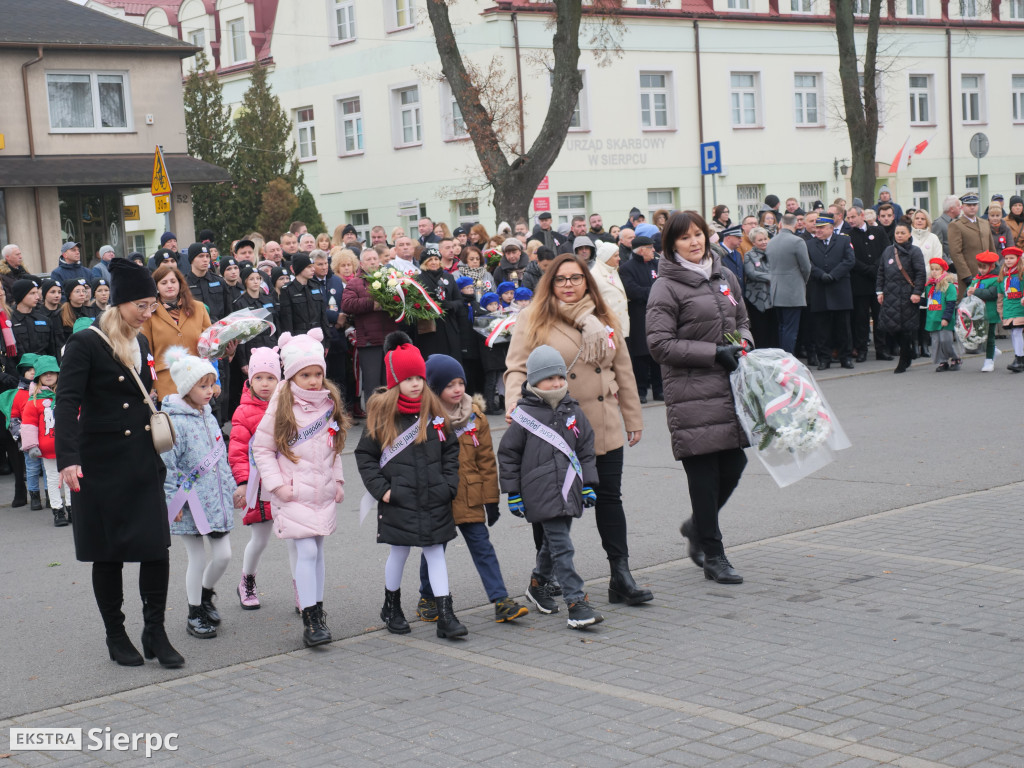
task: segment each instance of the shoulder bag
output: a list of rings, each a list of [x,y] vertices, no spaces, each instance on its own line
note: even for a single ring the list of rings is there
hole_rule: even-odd
[[[909,277],[902,264],[899,255],[899,250],[894,245],[894,258],[898,269],[901,273],[909,285],[913,288],[914,286],[913,280]]]
[[[176,437],[172,422],[167,414],[157,410],[149,394],[146,390],[133,365],[126,366],[135,380],[151,412],[149,428],[154,447],[158,453],[163,453],[172,449],[175,445]],[[113,348],[109,338],[94,324],[88,327],[97,333],[113,352]]]

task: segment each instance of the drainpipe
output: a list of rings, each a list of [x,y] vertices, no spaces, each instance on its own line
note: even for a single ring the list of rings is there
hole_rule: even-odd
[[[702,95],[701,60],[700,56],[699,25],[698,21],[694,18],[693,25],[695,49],[696,71],[696,86],[698,125],[699,143],[703,143],[704,139],[703,126]],[[706,215],[707,210],[706,199],[706,186],[703,174],[701,177],[701,216]]]
[[[519,124],[520,156],[525,156],[525,139],[524,104],[519,37],[518,32],[517,13],[513,12],[511,18],[513,29],[516,63],[517,83],[519,103]]]
[[[945,30],[946,42],[947,86],[948,117],[947,122],[948,127],[949,153],[950,194],[956,194],[957,185],[955,179],[954,157],[955,151],[954,145],[953,124],[953,111],[951,45],[951,29],[947,26]]]
[[[22,64],[22,79],[24,98],[24,104],[29,144],[30,158],[35,160],[35,146],[28,81],[27,68],[43,60],[43,46],[37,46],[37,57]],[[33,187],[37,229],[38,249],[40,260],[41,270],[46,271],[42,220],[38,187]]]

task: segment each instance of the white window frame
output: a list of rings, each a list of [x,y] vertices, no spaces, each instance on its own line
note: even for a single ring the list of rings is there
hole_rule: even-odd
[[[648,222],[653,224],[654,212],[660,209],[666,209],[671,211],[676,209],[676,190],[673,188],[651,188],[647,189]],[[652,198],[667,196],[668,200],[652,200]]]
[[[332,45],[352,42],[356,40],[357,30],[355,15],[355,0],[327,0],[328,26],[330,33],[330,41]],[[338,22],[339,10],[347,15],[348,21],[344,26],[348,27],[346,36],[342,34],[342,25]]]
[[[749,12],[751,9],[751,0],[727,0],[727,6],[725,10],[730,11],[744,11]]]
[[[353,226],[356,230],[359,241],[365,244],[369,244],[371,239],[370,234],[372,227],[369,222],[369,216],[368,209],[363,209],[359,210],[345,211],[345,221]],[[356,218],[364,218],[364,221],[356,222]]]
[[[798,200],[800,208],[805,211],[810,211],[813,203],[818,200],[825,202],[827,194],[828,186],[827,182],[816,181],[812,182],[799,182],[798,187],[799,191]],[[817,187],[812,191],[811,186]]]
[[[1011,73],[1011,95],[1013,124],[1024,124],[1024,73]],[[1019,85],[1014,82],[1017,78],[1021,78]]]
[[[927,178],[914,178],[912,188],[912,206],[916,209],[923,209],[931,214],[930,208],[931,204],[931,179]],[[918,185],[925,185],[923,190],[918,189]]]
[[[674,70],[664,70],[644,69],[639,71],[637,76],[639,107],[638,113],[640,130],[644,132],[673,131],[676,127],[674,89]],[[656,125],[656,118],[658,110],[655,104],[658,95],[664,96],[665,125]],[[664,86],[644,86],[640,85],[644,76],[664,76]],[[650,125],[644,125],[644,111],[650,112]],[[645,101],[647,106],[645,111]]]
[[[928,13],[927,0],[906,0],[906,16],[909,18],[926,18]]]
[[[794,125],[798,128],[815,128],[824,127],[824,82],[825,78],[823,72],[804,71],[795,71],[793,75],[794,109]],[[797,117],[798,111],[806,118],[808,110],[807,102],[810,95],[815,96],[815,121],[805,120],[801,122]],[[796,77],[815,77],[815,83],[814,87],[797,86]],[[803,96],[801,108],[797,105],[799,96]]]
[[[960,18],[971,19],[979,18],[978,13],[977,0],[959,0],[959,14]]]
[[[416,0],[386,0],[386,17],[385,31],[389,33],[414,28],[416,24]]]
[[[392,113],[392,126],[393,148],[400,149],[422,146],[423,142],[423,104],[419,82],[410,82],[392,86],[390,90]],[[411,141],[406,141],[404,135],[405,126],[403,117],[407,112],[415,117],[416,122],[414,123],[415,133]],[[401,99],[402,93],[416,88],[417,94],[417,102],[403,105]]]
[[[315,111],[313,105],[293,109],[293,120],[295,128],[296,149],[300,162],[317,160],[315,118]],[[304,116],[306,112],[310,113]]]
[[[747,216],[757,216],[760,210],[760,207],[765,196],[765,186],[762,184],[738,184],[736,187],[737,213],[736,222],[740,222]],[[753,189],[757,194],[749,194],[743,198],[740,197],[740,190],[750,193]]]
[[[460,226],[466,226],[474,224],[480,221],[479,204],[478,198],[453,200],[452,203]]]
[[[582,80],[582,87],[578,95],[576,106],[573,115],[573,119],[576,124],[570,124],[568,132],[589,132],[591,128],[590,125],[590,112],[588,82],[588,69],[581,66],[578,70]],[[549,97],[550,99],[553,77],[553,72],[549,72],[548,85],[549,83]]]
[[[1006,5],[1009,9],[1007,14],[1000,13],[1001,20],[1020,22],[1024,21],[1024,0],[1006,0]]]
[[[885,97],[886,92],[882,78],[882,71],[876,72],[876,99],[878,115],[878,122],[880,127],[884,125],[886,116],[886,109],[887,103]],[[864,75],[863,71],[858,70],[858,88],[860,93],[863,107],[864,99]]]
[[[137,252],[145,254],[147,251],[145,233],[126,233],[126,241],[127,253]]]
[[[335,102],[337,134],[337,152],[339,157],[345,157],[365,154],[365,135],[363,123],[362,102],[361,93],[352,93],[335,96]],[[357,138],[356,145],[352,150],[347,149],[346,134],[346,127],[348,123],[353,123],[353,136]],[[358,102],[358,111],[346,114],[344,110],[345,104],[353,101]]]
[[[986,109],[987,105],[985,96],[986,90],[986,82],[985,73],[961,73],[960,78],[961,112],[961,124],[969,125],[983,124],[987,122]],[[976,106],[977,114],[969,118],[967,114],[967,108],[971,101],[971,95],[977,96]],[[964,79],[969,77],[977,78],[977,89],[965,89]]]
[[[442,80],[439,85],[440,110],[442,122],[442,132],[443,140],[447,142],[467,140],[470,136],[456,99],[447,80]]]
[[[908,76],[908,116],[910,125],[925,126],[931,126],[936,125],[935,112],[935,100],[934,91],[935,77],[933,73],[917,72],[910,72]],[[923,88],[912,84],[912,78],[925,78],[926,84]],[[921,108],[922,99],[928,114],[925,119],[921,119]]]
[[[1015,173],[1015,195],[1024,197],[1024,173]],[[1009,205],[1006,210],[1009,211]]]
[[[853,0],[852,6],[853,8],[853,15],[862,17],[868,16],[870,12],[870,0]]]
[[[814,6],[814,0],[789,0],[789,12],[798,15],[811,15],[815,13]]]
[[[231,55],[231,65],[248,62],[248,47],[246,43],[246,21],[244,17],[233,19],[225,21],[225,36]],[[236,39],[233,27],[237,24],[241,24],[241,35]],[[239,52],[236,43],[241,47],[241,56],[238,55]]]
[[[969,174],[965,176],[964,187],[966,191],[975,193],[980,195],[981,192],[980,187],[980,178],[975,174]]]
[[[758,129],[763,127],[763,95],[762,88],[763,80],[761,70],[754,69],[750,70],[737,70],[728,72],[730,101],[730,121],[732,129]],[[735,111],[739,107],[741,114],[748,108],[741,103],[737,104],[734,96],[754,95],[754,119],[753,123],[741,122],[737,123]],[[752,86],[733,86],[733,76],[749,76],[753,78]]]
[[[588,192],[573,191],[571,192],[561,192],[556,195],[557,211],[558,212],[557,219],[558,224],[567,223],[571,223],[573,216],[581,215],[586,219],[588,212],[588,207],[587,203],[590,196]],[[576,197],[582,197],[582,207],[578,207],[572,204],[580,201],[569,199]],[[564,199],[565,207],[561,207]]]
[[[62,69],[46,71],[48,119],[50,133],[125,133],[134,131],[131,97],[130,77],[128,71],[118,70],[89,70]],[[89,76],[93,117],[93,126],[81,127],[54,127],[49,95],[49,77],[62,75]],[[119,76],[122,80],[122,95],[125,114],[125,126],[103,127],[99,96],[99,76]]]

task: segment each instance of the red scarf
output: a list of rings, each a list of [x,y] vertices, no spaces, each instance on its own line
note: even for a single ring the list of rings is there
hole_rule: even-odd
[[[398,409],[400,413],[407,414],[419,414],[421,406],[421,398],[413,399],[408,398],[401,394],[399,394],[398,403]]]
[[[7,313],[2,309],[0,309],[0,331],[2,331],[2,335],[7,357],[13,361],[17,356],[17,350],[11,322],[8,317]]]

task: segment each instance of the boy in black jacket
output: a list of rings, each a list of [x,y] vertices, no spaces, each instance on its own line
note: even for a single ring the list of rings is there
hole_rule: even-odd
[[[557,612],[557,605],[545,586],[554,578],[560,584],[568,609],[568,628],[579,629],[601,622],[604,618],[589,605],[582,581],[573,564],[574,548],[569,534],[572,520],[581,516],[584,507],[593,507],[597,499],[592,487],[598,482],[593,430],[577,401],[568,396],[565,361],[551,346],[543,345],[532,351],[527,362],[527,382],[523,384],[522,398],[511,415],[511,424],[501,440],[498,452],[502,490],[509,495],[509,508],[513,514],[543,526],[544,540],[539,551],[527,596],[543,614]]]

